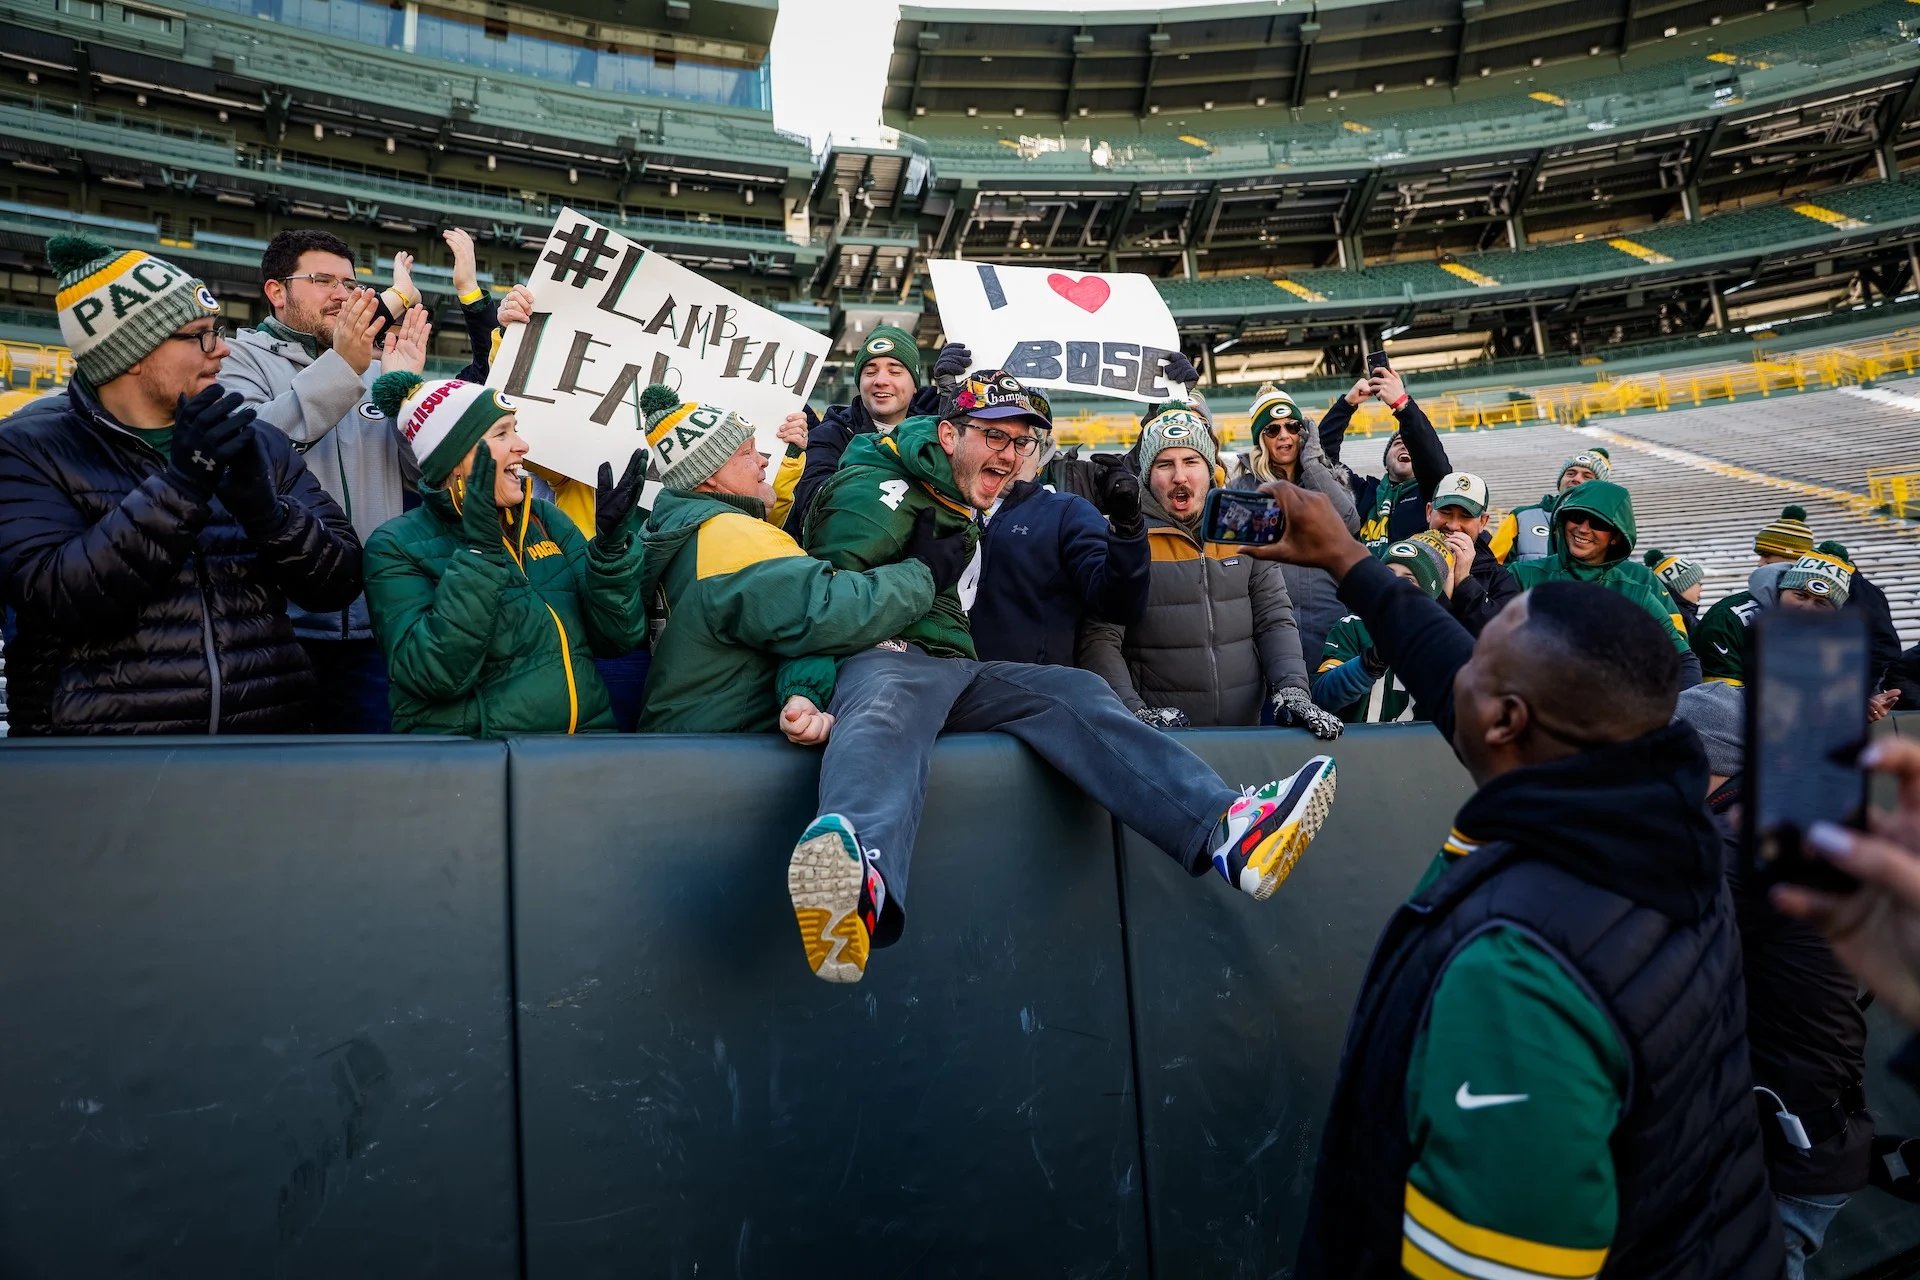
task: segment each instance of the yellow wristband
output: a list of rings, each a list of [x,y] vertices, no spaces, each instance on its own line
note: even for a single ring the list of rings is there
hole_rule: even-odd
[[[383,298],[389,296],[397,302],[397,306],[389,304],[396,316],[411,307],[416,301],[396,287],[390,287],[383,292]]]
[[[464,306],[468,306],[480,301],[486,296],[484,290],[476,286],[471,290],[458,295],[459,302]]]

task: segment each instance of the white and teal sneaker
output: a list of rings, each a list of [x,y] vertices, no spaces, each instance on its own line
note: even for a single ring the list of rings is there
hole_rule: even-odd
[[[1221,821],[1222,838],[1212,852],[1214,868],[1232,885],[1257,899],[1265,900],[1290,873],[1299,855],[1315,837],[1335,798],[1335,762],[1328,756],[1315,756],[1289,777],[1245,790]]]
[[[854,983],[863,977],[885,892],[884,882],[862,851],[852,825],[840,814],[827,814],[814,819],[791,854],[788,876],[790,896],[810,968],[824,981]]]

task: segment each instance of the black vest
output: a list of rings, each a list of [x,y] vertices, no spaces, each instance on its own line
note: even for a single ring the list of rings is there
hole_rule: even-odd
[[[1620,1203],[1618,1228],[1602,1277],[1624,1280],[1776,1280],[1783,1271],[1781,1232],[1767,1184],[1750,1084],[1739,939],[1725,888],[1700,920],[1686,925],[1497,842],[1476,850],[1392,918],[1379,942],[1355,1011],[1327,1124],[1298,1272],[1300,1280],[1400,1280],[1404,1187],[1411,1160],[1405,1105],[1408,1062],[1434,988],[1447,963],[1474,938],[1494,927],[1516,927],[1560,962],[1610,1018],[1628,1054],[1627,1101],[1611,1144]]]

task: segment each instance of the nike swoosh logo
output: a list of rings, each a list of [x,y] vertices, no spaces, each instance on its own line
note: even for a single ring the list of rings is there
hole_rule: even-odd
[[[1528,1100],[1529,1094],[1493,1094],[1475,1095],[1471,1093],[1469,1083],[1463,1082],[1457,1091],[1455,1097],[1456,1105],[1463,1110],[1472,1110],[1521,1102]]]
[[[1722,656],[1730,656],[1730,650],[1725,646],[1715,642],[1713,646]]]

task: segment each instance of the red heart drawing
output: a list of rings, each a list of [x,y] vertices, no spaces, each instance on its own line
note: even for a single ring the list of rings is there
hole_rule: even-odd
[[[1089,313],[1096,313],[1109,299],[1111,290],[1108,282],[1097,277],[1085,277],[1077,280],[1062,274],[1055,273],[1048,276],[1048,284],[1058,295]]]

